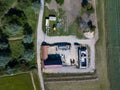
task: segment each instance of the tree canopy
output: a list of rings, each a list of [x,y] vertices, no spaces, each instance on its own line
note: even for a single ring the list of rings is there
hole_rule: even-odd
[[[5,27],[8,32],[13,35],[17,35],[22,29],[22,27],[16,24],[8,24],[10,25],[6,25]]]
[[[0,55],[0,67],[3,67],[4,69],[5,65],[12,59],[8,56],[4,55]]]
[[[23,43],[32,43],[33,41],[33,36],[29,34],[27,35],[25,35],[23,39]]]
[[[22,56],[20,60],[25,60],[27,62],[32,61],[35,55],[34,51],[29,49],[30,50],[25,50],[23,55]]]
[[[33,9],[35,13],[35,14],[39,14],[40,10],[40,3],[38,2],[33,2],[32,5],[33,5]]]

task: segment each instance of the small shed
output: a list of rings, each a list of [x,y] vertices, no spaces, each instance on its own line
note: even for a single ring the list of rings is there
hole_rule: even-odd
[[[49,19],[46,18],[46,27],[49,27]]]
[[[52,21],[56,21],[56,16],[54,15],[49,15],[49,20]]]

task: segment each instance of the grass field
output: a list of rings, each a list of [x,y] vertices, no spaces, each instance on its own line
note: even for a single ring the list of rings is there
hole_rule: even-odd
[[[107,39],[108,43],[107,41],[108,53],[108,57],[109,77],[111,85],[111,90],[120,90],[120,75],[119,77],[120,73],[120,9],[119,11],[120,4],[120,0],[115,0],[117,1],[111,0],[106,0],[106,6],[105,10],[106,14],[106,23],[107,35]]]
[[[109,83],[107,75],[107,64],[106,49],[106,41],[105,37],[106,35],[104,25],[104,12],[103,14],[104,10],[103,12],[104,8],[104,0],[96,0],[97,6],[97,16],[98,20],[99,36],[100,36],[98,41],[96,45],[96,66],[98,77],[100,79],[91,81],[87,80],[89,81],[75,82],[69,82],[53,83],[48,83],[46,84],[46,88],[49,90],[109,90]]]
[[[20,74],[22,75],[18,75],[9,77],[0,78],[0,90],[33,90],[33,88],[31,80],[30,74]]]
[[[26,74],[22,74],[10,76],[0,78],[0,90],[34,90],[33,85],[31,79],[31,77],[29,73],[24,73]],[[38,77],[36,72],[33,73],[34,77],[34,81],[38,83],[35,83],[36,89],[37,90],[41,90],[39,84]]]

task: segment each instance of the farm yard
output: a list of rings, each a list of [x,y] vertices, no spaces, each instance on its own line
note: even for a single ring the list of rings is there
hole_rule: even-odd
[[[119,90],[120,88],[120,84],[119,86],[120,80],[120,67],[119,69],[120,65],[120,9],[119,11],[120,4],[120,0],[115,0],[117,1],[111,0],[106,0],[105,4],[106,3],[105,11],[106,15],[105,14],[106,22],[106,27],[107,37],[107,41],[108,57],[108,69],[109,77],[111,85],[111,90]]]
[[[64,36],[73,35],[77,37],[78,38],[89,38],[84,35],[84,34],[89,32],[92,33],[94,32],[96,27],[95,24],[95,16],[94,9],[93,0],[89,1],[86,0],[85,2],[82,0],[74,0],[76,1],[70,0],[65,0],[63,4],[61,5],[57,4],[55,0],[50,0],[49,4],[48,2],[47,4],[48,0],[46,0],[45,4],[43,22],[43,30],[45,34],[46,32],[48,36]],[[49,16],[50,15],[54,15],[56,19],[55,22],[51,21],[50,21],[46,23],[46,16],[48,20]],[[49,25],[46,27],[45,23]]]
[[[104,21],[104,9],[103,11],[104,7],[104,0],[96,0],[97,14],[98,23],[99,33],[100,36],[98,41],[95,46],[96,50],[96,71],[98,75],[98,79],[96,80],[88,80],[80,81],[76,82],[78,81],[64,82],[60,82],[56,83],[56,82],[49,83],[49,82],[45,84],[46,88],[49,90],[57,90],[55,89],[60,90],[109,90],[109,83],[107,75],[107,64],[106,49],[106,40],[104,24],[103,25]]]

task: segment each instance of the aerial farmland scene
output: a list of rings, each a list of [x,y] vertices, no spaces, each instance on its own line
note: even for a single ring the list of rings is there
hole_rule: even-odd
[[[119,39],[120,32],[119,28],[120,24],[120,9],[119,11],[120,4],[120,0],[0,0],[0,90],[120,90],[120,37]]]

